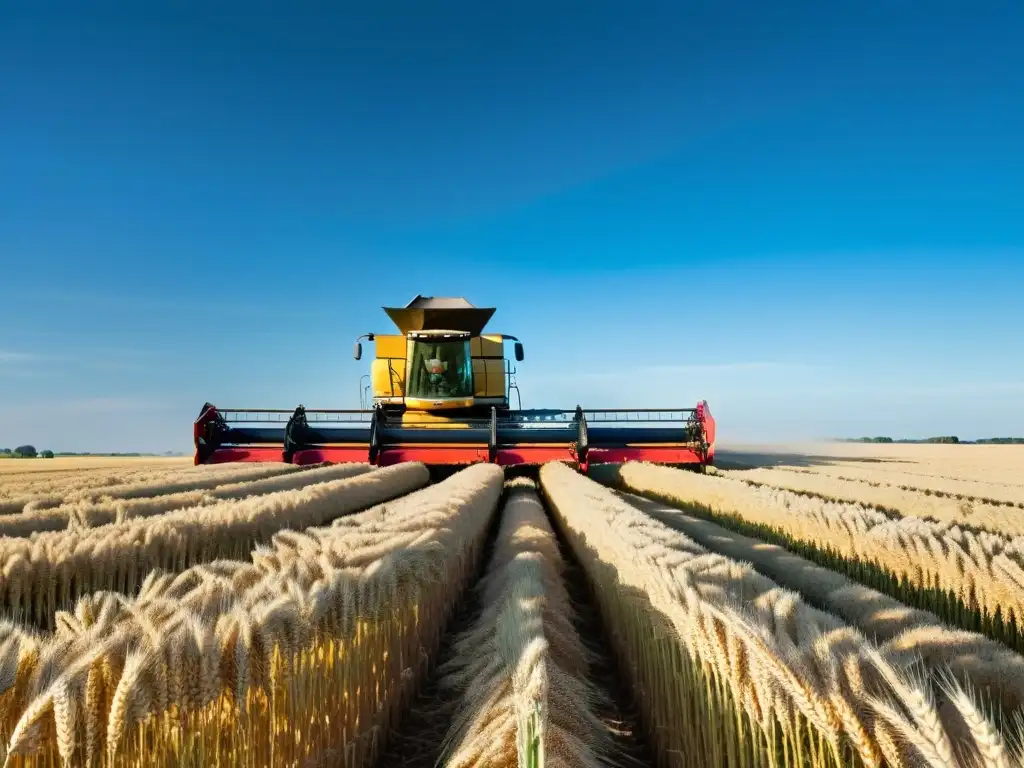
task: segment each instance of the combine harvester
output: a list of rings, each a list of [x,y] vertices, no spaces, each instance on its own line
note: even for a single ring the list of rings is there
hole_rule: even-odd
[[[552,460],[568,461],[584,472],[589,464],[640,461],[704,468],[714,462],[715,423],[705,401],[692,408],[625,410],[619,409],[523,410],[512,362],[504,356],[504,342],[513,341],[515,361],[524,360],[523,345],[515,336],[483,332],[495,309],[475,307],[463,298],[416,297],[404,308],[383,307],[400,332],[388,335],[366,334],[355,342],[354,359],[362,359],[362,339],[376,343],[376,356],[370,365],[369,386],[360,388],[361,410],[308,409],[300,406],[293,411],[227,408],[205,404],[194,426],[195,463],[282,461],[296,464],[364,462],[380,466],[417,460],[431,466],[490,462],[505,466],[539,465]],[[514,391],[518,408],[510,407]],[[372,390],[372,406],[365,391]]]

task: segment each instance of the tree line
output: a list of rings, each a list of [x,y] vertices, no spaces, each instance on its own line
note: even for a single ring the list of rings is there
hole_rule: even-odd
[[[67,457],[88,457],[92,456],[105,457],[151,457],[162,456],[169,457],[186,456],[184,452],[166,451],[162,454],[141,452],[54,452],[50,450],[37,451],[33,445],[23,445],[14,449],[6,448],[0,448],[0,459],[9,458],[52,458],[56,456]]]
[[[14,449],[4,448],[0,448],[0,458],[54,458],[55,455],[53,451],[48,450],[38,451],[33,445],[22,445]]]

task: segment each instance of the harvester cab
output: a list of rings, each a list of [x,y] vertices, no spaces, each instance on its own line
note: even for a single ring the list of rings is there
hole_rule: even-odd
[[[589,463],[614,463],[635,460],[702,468],[714,462],[715,423],[705,401],[691,408],[565,410],[521,408],[513,363],[505,355],[505,343],[512,341],[514,361],[524,361],[524,345],[515,336],[484,331],[496,309],[476,307],[464,299],[417,296],[404,307],[383,307],[398,332],[387,334],[366,333],[355,340],[354,359],[362,360],[364,340],[376,348],[368,373],[373,402],[358,410],[296,408],[292,410],[227,409],[205,404],[194,426],[195,464],[240,461],[281,461],[298,464],[326,462],[367,462],[380,466],[415,460],[431,465],[461,465],[484,461],[506,465],[537,465],[553,460],[568,461],[584,471]],[[517,408],[511,408],[511,392],[517,392]]]

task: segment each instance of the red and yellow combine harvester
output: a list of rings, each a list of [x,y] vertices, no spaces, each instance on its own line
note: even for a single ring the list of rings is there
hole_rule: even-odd
[[[377,344],[369,375],[372,401],[359,410],[308,409],[300,406],[293,411],[221,408],[206,403],[194,426],[195,464],[267,461],[301,464],[359,462],[385,466],[414,460],[430,465],[461,465],[487,461],[505,466],[542,464],[552,460],[568,461],[585,472],[588,464],[638,461],[704,467],[714,462],[715,423],[705,401],[692,408],[625,410],[620,409],[522,410],[513,362],[505,357],[505,341],[512,341],[515,361],[524,360],[522,343],[513,336],[483,331],[496,309],[475,307],[463,298],[416,297],[404,308],[383,308],[399,331],[389,335],[365,334],[355,343],[355,359],[362,359],[362,338]],[[510,407],[514,391],[518,408]]]

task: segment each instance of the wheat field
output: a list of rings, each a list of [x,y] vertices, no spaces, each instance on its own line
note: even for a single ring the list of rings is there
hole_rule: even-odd
[[[70,475],[77,475],[93,470],[104,472],[114,471],[119,472],[147,469],[158,470],[183,469],[192,466],[192,457],[132,457],[110,456],[58,456],[52,459],[27,461],[19,460],[0,461],[0,475],[7,477],[36,477],[46,474],[54,473]]]
[[[493,464],[474,464],[442,477],[423,466],[244,464],[194,467],[179,459],[89,459],[0,461],[0,753],[6,766],[434,766],[461,767],[794,766],[1024,766],[1024,450],[1016,446],[843,445],[725,451],[710,472],[634,463],[591,467],[586,474],[556,462],[515,478]]]

